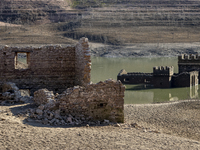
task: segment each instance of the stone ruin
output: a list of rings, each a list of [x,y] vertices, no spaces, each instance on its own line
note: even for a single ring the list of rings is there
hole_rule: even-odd
[[[3,105],[7,102],[13,103],[20,102],[26,103],[30,103],[34,101],[37,107],[33,108],[27,109],[24,113],[30,117],[30,118],[35,119],[44,124],[57,125],[80,125],[89,123],[90,124],[99,124],[113,122],[124,122],[124,94],[125,88],[120,81],[116,81],[109,79],[108,80],[94,84],[90,84],[83,86],[75,86],[67,89],[60,94],[56,93],[55,96],[53,92],[46,89],[40,89],[34,92],[34,97],[30,96],[22,96],[20,91],[18,87],[14,83],[8,82],[3,85],[3,94],[0,95],[0,99]]]
[[[20,92],[20,90],[16,85],[15,83],[8,82],[4,84],[3,83],[2,89],[2,93],[0,93],[0,101],[1,105],[3,105],[7,103],[11,103],[11,104],[13,103],[20,102],[24,103],[29,102],[34,99],[33,98],[29,93],[24,94],[21,90]]]
[[[52,91],[48,91],[47,89],[40,89],[34,93],[34,102],[38,105],[37,109],[30,109],[30,117],[40,120],[45,124],[76,124],[76,125],[83,124],[87,124],[87,122],[92,122],[95,124],[99,124],[107,120],[111,122],[124,122],[124,112],[123,114],[124,106],[123,108],[124,100],[123,100],[125,88],[120,81],[108,80],[95,84],[90,84],[86,86],[77,86],[66,89],[63,93],[54,95]]]
[[[124,94],[125,88],[120,81],[115,81],[110,79],[103,82],[101,81],[96,84],[90,84],[90,76],[91,64],[90,53],[88,41],[86,38],[81,38],[76,46],[69,46],[64,48],[60,46],[51,46],[36,48],[29,47],[25,48],[4,47],[3,49],[0,49],[0,56],[3,62],[0,66],[0,83],[1,91],[0,96],[1,104],[5,105],[5,102],[14,103],[18,102],[29,103],[35,102],[37,108],[27,109],[24,113],[31,118],[35,119],[45,124],[58,125],[77,125],[90,123],[96,124],[100,124],[103,122],[124,122]],[[18,54],[25,53],[26,65],[20,65],[24,62],[18,62]],[[29,91],[24,96],[21,91]]]
[[[153,73],[127,72],[123,69],[118,73],[117,80],[119,80],[124,84],[149,84],[153,86],[155,88],[162,88],[181,87],[188,87],[197,86],[199,83],[199,79],[200,63],[197,63],[200,59],[193,61],[193,63],[192,64],[190,60],[194,60],[194,56],[193,59],[186,59],[186,61],[180,58],[183,58],[179,56],[178,58],[179,60],[178,64],[179,68],[179,73],[174,73],[174,67],[172,66],[157,66],[153,67]],[[179,62],[182,61],[184,62]]]
[[[54,46],[32,47],[21,47],[23,48],[16,47],[12,47],[6,46],[0,49],[0,56],[1,60],[0,67],[0,87],[7,82],[14,82],[19,89],[24,89],[29,90],[31,95],[38,89],[47,88],[55,93],[59,93],[63,92],[66,88],[78,85],[82,86],[90,83],[90,76],[91,64],[89,44],[87,38],[81,38],[78,43],[74,46],[69,46],[63,47],[59,45]]]

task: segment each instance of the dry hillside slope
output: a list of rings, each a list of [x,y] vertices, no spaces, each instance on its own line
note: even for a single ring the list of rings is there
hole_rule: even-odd
[[[4,23],[0,28],[0,45],[9,44],[72,44],[80,38],[84,36],[88,38],[90,42],[96,42],[110,45],[125,46],[137,43],[164,43],[188,43],[199,42],[200,36],[200,8],[200,2],[196,0],[191,1],[173,0],[159,0],[153,1],[145,0],[139,1],[141,0],[98,0],[94,1],[90,0],[64,0],[54,0],[50,1],[46,0],[39,0],[26,1],[18,0],[14,1],[6,0],[2,0],[0,6],[0,21]],[[112,47],[101,49],[103,55],[109,51],[113,51]],[[9,25],[9,23],[22,25],[16,27]],[[162,51],[165,49],[158,49]]]

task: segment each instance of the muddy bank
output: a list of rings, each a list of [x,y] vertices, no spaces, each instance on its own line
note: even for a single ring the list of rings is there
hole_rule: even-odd
[[[191,54],[200,53],[200,44],[199,42],[197,43],[140,43],[132,44],[121,46],[106,45],[102,44],[90,43],[91,51],[92,55],[98,57],[170,57],[177,56],[181,54]]]

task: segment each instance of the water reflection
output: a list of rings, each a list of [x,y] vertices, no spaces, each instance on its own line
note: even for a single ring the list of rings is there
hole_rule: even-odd
[[[176,74],[178,71],[177,61],[177,57],[167,58],[101,58],[97,57],[97,58],[93,57],[92,60],[91,80],[94,84],[95,83],[99,82],[100,80],[103,81],[109,78],[117,79],[117,75],[121,69],[124,69],[129,72],[150,72],[154,71],[152,70],[153,66],[162,66],[160,65],[169,66],[174,66]],[[128,104],[135,104],[154,103],[159,102],[172,101],[190,99],[197,99],[199,96],[198,91],[199,87],[198,86],[179,88],[160,89],[151,87],[152,86],[138,85],[126,85],[125,98],[125,103]]]
[[[173,101],[189,99],[196,99],[199,97],[198,92],[199,87],[197,86],[188,87],[180,88],[161,89],[154,89],[150,87],[146,87],[146,89],[144,85],[126,85],[125,98],[125,103],[128,104],[137,104],[154,103],[170,101]]]
[[[197,99],[198,97],[198,85],[196,85],[191,87],[190,88],[190,98],[193,99]]]

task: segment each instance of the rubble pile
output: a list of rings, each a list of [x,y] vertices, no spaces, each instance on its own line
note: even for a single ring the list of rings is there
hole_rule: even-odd
[[[34,93],[34,101],[37,105],[44,104],[48,103],[50,101],[54,101],[54,97],[55,97],[53,93],[53,91],[50,91],[46,89],[41,89],[35,92]]]
[[[4,84],[3,83],[2,89],[2,93],[0,93],[0,97],[1,103],[2,105],[8,102],[11,103],[22,102],[26,102],[31,101],[33,97],[29,96],[21,96],[21,93],[19,89],[15,84],[16,83],[8,82]]]
[[[95,84],[90,84],[83,86],[76,86],[66,89],[63,93],[54,95],[53,91],[50,91],[46,89],[40,89],[34,92],[34,98],[30,96],[22,96],[18,87],[13,83],[9,82],[4,84],[2,88],[3,92],[1,96],[3,102],[7,101],[16,102],[26,102],[28,101],[36,106],[34,108],[30,108],[22,112],[22,116],[24,114],[28,117],[27,120],[33,119],[44,124],[55,125],[95,125],[115,123],[120,122],[124,122],[124,94],[125,88],[120,81],[115,81],[110,79],[103,82],[101,81]]]

